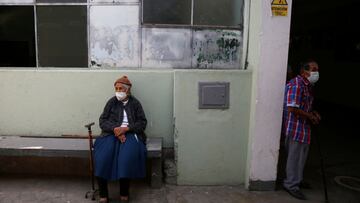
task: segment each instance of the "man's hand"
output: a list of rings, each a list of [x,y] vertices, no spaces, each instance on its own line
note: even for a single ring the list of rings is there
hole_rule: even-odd
[[[311,112],[313,113],[316,118],[317,116],[317,118],[320,122],[321,118],[320,114],[316,111]]]
[[[312,123],[312,124],[316,125],[319,124],[319,123],[321,119],[320,114],[318,112],[314,111],[312,112],[310,112],[309,117],[309,118]]]
[[[119,139],[121,143],[125,143],[126,139],[126,138],[125,134],[121,134],[123,135],[118,136],[118,140]]]

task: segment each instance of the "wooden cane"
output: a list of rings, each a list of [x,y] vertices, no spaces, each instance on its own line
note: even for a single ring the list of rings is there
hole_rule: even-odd
[[[95,124],[94,122],[93,122],[86,125],[85,126],[88,130],[89,145],[90,159],[90,173],[92,186],[92,190],[87,192],[85,196],[86,199],[90,193],[91,195],[91,199],[94,200],[95,200],[95,195],[97,191],[96,189],[95,191],[94,175],[94,171],[93,166],[94,168],[93,157],[93,140],[91,126]]]

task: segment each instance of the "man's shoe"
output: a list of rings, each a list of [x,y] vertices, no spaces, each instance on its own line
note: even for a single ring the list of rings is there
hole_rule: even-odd
[[[306,200],[306,198],[304,194],[299,190],[288,190],[288,189],[284,187],[285,191],[286,191],[292,196],[298,199],[302,200]]]
[[[98,202],[101,203],[108,203],[108,198],[100,198]]]
[[[128,203],[129,201],[129,196],[120,196],[120,203]]]

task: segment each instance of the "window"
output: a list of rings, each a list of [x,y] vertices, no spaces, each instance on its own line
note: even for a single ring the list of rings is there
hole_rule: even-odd
[[[244,0],[0,0],[0,67],[54,67],[114,69],[163,68],[235,69],[241,68],[241,61],[243,53],[243,8]]]
[[[88,1],[86,0],[36,0],[37,3],[85,3]]]
[[[191,0],[143,0],[143,17],[145,23],[152,24],[191,24]]]
[[[243,11],[243,0],[143,0],[143,24],[176,24],[180,25],[203,26],[212,26],[242,28],[243,19],[242,15]]]
[[[36,66],[35,38],[34,15],[34,11],[32,6],[0,6],[0,67],[32,67]]]
[[[39,66],[44,67],[88,67],[87,38],[87,10],[86,6],[37,6],[37,24],[38,44]]]
[[[1,48],[0,55],[0,67],[88,67],[87,16],[87,0],[6,0],[0,0],[0,44]]]
[[[226,26],[240,26],[242,23],[242,0],[194,0],[194,25],[212,25],[217,26],[215,25]]]
[[[131,68],[138,68],[140,61],[140,44],[139,13],[139,6],[133,5],[111,6],[95,5],[90,7],[90,47],[91,57],[90,55],[91,62],[90,66],[96,68],[110,68],[114,67]]]
[[[143,3],[142,8],[143,16],[142,23],[144,26],[142,34],[142,67],[158,67],[210,69],[236,69],[241,68],[241,63],[243,44],[243,6],[244,0],[142,0]]]

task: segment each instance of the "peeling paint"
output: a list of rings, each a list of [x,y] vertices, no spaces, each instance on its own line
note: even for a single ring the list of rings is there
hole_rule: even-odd
[[[138,19],[138,6],[92,6],[90,9],[90,41],[91,61],[90,65],[93,67],[111,67],[134,68],[139,67],[139,47],[140,47]]]
[[[194,30],[193,47],[193,68],[240,68],[240,62],[242,51],[242,38],[241,31],[235,30]]]
[[[191,50],[190,46],[191,40],[191,31],[188,29],[161,28],[143,28],[143,62],[142,66],[149,68],[187,68],[191,67]]]
[[[138,51],[139,49],[137,45],[138,41],[138,28],[127,26],[123,26],[113,30],[105,28],[99,28],[91,27],[92,36],[91,39],[91,60],[104,65],[104,66],[117,67],[138,67],[138,58],[139,56]]]

